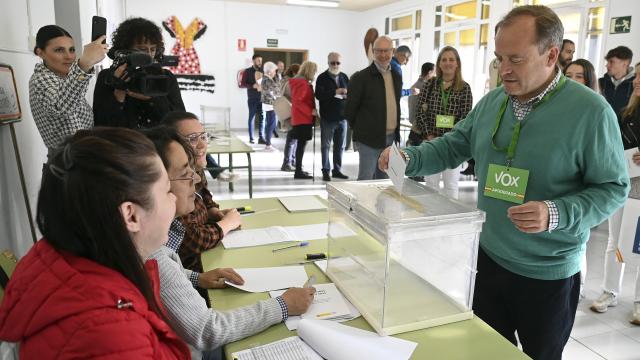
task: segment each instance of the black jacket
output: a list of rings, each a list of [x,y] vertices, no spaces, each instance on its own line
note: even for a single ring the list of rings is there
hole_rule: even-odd
[[[624,148],[625,150],[636,147],[640,147],[640,109],[636,108],[635,112],[626,118],[622,118],[622,114],[619,114],[619,122]]]
[[[351,78],[348,95],[345,106],[344,114],[353,130],[353,140],[363,143],[371,147],[380,149],[386,146],[385,140],[386,134],[386,105],[384,79],[374,63],[373,62],[370,66],[355,73]],[[401,96],[402,78],[398,73],[391,71],[393,80],[396,106],[397,110],[395,135],[396,141],[399,141],[400,106],[399,101]]]
[[[251,66],[244,70],[241,81],[243,86],[247,89],[247,95],[249,100],[260,100],[261,95],[259,91],[252,87],[256,82],[255,75],[256,71],[262,71],[261,69],[257,69],[253,66]]]
[[[345,99],[339,99],[335,97],[335,92],[338,87],[334,78],[327,70],[319,75],[316,81],[315,96],[319,101],[319,105],[320,117],[324,120],[334,122],[340,121],[345,119],[344,115]],[[340,72],[337,76],[340,89],[341,88],[347,88],[349,80],[346,74]]]
[[[113,69],[105,69],[98,74],[94,94],[93,104],[94,120],[95,126],[125,127],[134,129],[141,128],[149,128],[159,124],[165,115],[171,111],[185,110],[177,80],[175,76],[168,70],[164,70],[164,74],[169,77],[169,91],[168,95],[159,97],[153,97],[151,100],[145,101],[126,96],[123,103],[118,102],[113,94],[114,88],[106,84],[106,79],[112,76]]]
[[[599,88],[601,93],[612,107],[615,112],[618,113],[627,105],[633,90],[633,85],[632,83],[636,76],[631,76],[627,75],[627,78],[620,84],[616,88],[614,85],[609,74],[605,74],[602,78],[599,79]]]

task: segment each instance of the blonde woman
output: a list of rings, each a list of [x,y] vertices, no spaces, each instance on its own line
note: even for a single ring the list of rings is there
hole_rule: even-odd
[[[428,80],[424,84],[419,94],[416,119],[418,128],[424,140],[430,140],[443,135],[451,130],[457,122],[465,118],[472,107],[472,95],[470,85],[463,80],[461,73],[461,63],[459,55],[455,48],[446,45],[439,53],[436,64],[436,77]],[[458,199],[458,189],[459,167],[454,169],[447,169],[441,173],[425,177],[426,184],[438,189],[440,178],[443,178],[445,193],[454,199]]]
[[[317,72],[317,64],[306,60],[300,67],[298,74],[293,78],[289,80],[289,86],[291,94],[292,137],[297,140],[296,157],[296,166],[294,175],[294,179],[310,179],[313,177],[302,170],[302,162],[306,144],[312,137],[314,119],[317,115],[317,111],[315,106],[314,91],[312,83]]]

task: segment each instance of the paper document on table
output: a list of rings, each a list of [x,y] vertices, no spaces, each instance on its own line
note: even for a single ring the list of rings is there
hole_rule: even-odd
[[[320,356],[297,336],[293,336],[272,343],[237,352],[232,354],[233,359],[238,360],[270,360],[293,359],[323,360]]]
[[[273,227],[243,230],[236,230],[228,233],[222,240],[223,245],[226,249],[264,245],[269,244],[283,242],[292,241],[283,227],[277,226],[272,226]]]
[[[314,195],[308,196],[278,197],[278,199],[286,209],[290,212],[299,212],[318,211],[327,209],[327,205],[319,199],[321,198]]]
[[[313,285],[316,290],[313,302],[305,313],[300,316],[289,316],[285,324],[289,330],[296,330],[301,319],[328,320],[340,322],[347,321],[360,316],[360,312],[351,304],[348,302],[333,283]],[[270,296],[274,298],[283,294],[285,291],[280,290],[276,291],[270,291]]]
[[[636,165],[633,161],[633,154],[637,153],[640,150],[637,148],[633,148],[631,149],[625,150],[625,157],[627,162],[629,175],[630,178],[640,176],[640,166]]]
[[[402,194],[402,191],[405,179],[405,173],[407,164],[398,147],[396,143],[393,143],[389,153],[388,168],[386,172],[398,192]]]
[[[292,287],[302,287],[308,278],[303,266],[282,266],[280,267],[252,268],[238,268],[234,269],[244,280],[244,285],[236,285],[226,280],[226,284],[242,290],[255,293],[260,292],[264,292],[273,290],[286,289]]]
[[[292,226],[284,227],[284,230],[288,233],[289,238],[295,241],[306,241],[311,240],[324,239],[328,237],[329,229],[328,223],[321,223],[319,224],[313,224],[297,226]],[[333,223],[331,229],[331,234],[333,238],[352,236],[356,235],[356,233],[347,227],[341,224]]]
[[[297,330],[298,336],[323,358],[333,360],[361,359],[376,360],[405,360],[410,358],[418,343],[388,336],[380,336],[376,333],[340,324],[336,322],[302,319]]]

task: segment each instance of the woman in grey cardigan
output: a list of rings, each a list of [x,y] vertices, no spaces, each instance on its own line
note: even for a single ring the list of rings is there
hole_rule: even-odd
[[[271,139],[276,128],[276,116],[273,105],[277,97],[281,96],[280,91],[280,83],[275,79],[277,67],[273,62],[268,62],[264,64],[264,76],[261,83],[261,97],[262,107],[266,121],[265,134],[266,151],[272,151],[276,150],[272,146]]]
[[[289,315],[298,315],[304,313],[313,301],[314,288],[291,288],[279,297],[261,301],[252,305],[224,312],[207,308],[205,301],[199,294],[190,280],[196,278],[200,287],[209,288],[224,286],[223,277],[238,283],[242,283],[240,276],[231,269],[216,269],[193,277],[192,271],[184,269],[177,253],[185,230],[179,221],[174,221],[170,227],[168,243],[149,257],[157,261],[160,280],[160,294],[169,322],[178,335],[182,337],[196,352],[216,349],[226,344],[254,334],[287,319]],[[176,195],[176,218],[188,213],[194,209],[195,184],[201,180],[191,167],[194,162],[190,145],[173,129],[162,127],[148,131],[147,135],[154,143],[167,170],[171,184],[171,192]]]

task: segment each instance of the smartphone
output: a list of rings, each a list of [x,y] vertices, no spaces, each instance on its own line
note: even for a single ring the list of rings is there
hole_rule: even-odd
[[[107,26],[107,22],[106,18],[98,16],[93,16],[92,19],[92,32],[91,41],[95,41],[97,39],[101,36],[106,35]],[[102,42],[106,44],[106,39]]]

